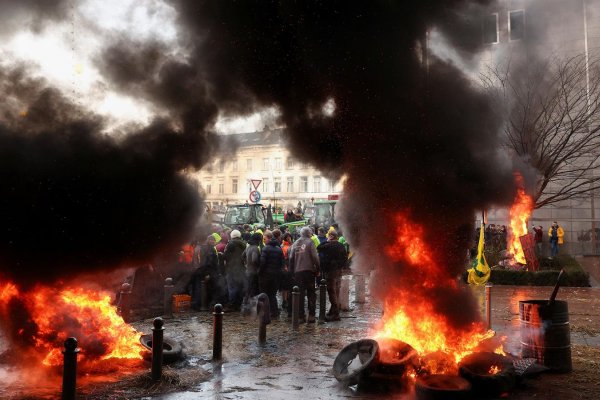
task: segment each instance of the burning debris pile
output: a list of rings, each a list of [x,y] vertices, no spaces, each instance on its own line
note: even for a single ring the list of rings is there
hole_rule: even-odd
[[[517,193],[510,209],[510,229],[508,232],[508,241],[507,258],[501,264],[505,267],[522,269],[528,264],[526,258],[522,242],[524,236],[528,236],[528,222],[534,207],[534,202],[531,196],[526,193],[522,176],[518,173],[515,173],[515,181],[517,188]]]
[[[6,283],[0,287],[0,316],[4,322],[3,329],[13,347],[8,357],[18,360],[17,365],[37,368],[48,367],[62,367],[63,359],[62,352],[65,340],[70,336],[81,338],[82,350],[79,356],[81,368],[85,371],[97,369],[106,369],[102,365],[105,361],[116,360],[141,360],[143,348],[139,342],[141,334],[125,323],[111,302],[111,296],[107,293],[75,287],[64,287],[60,289],[47,286],[37,285],[29,290],[19,290],[14,284]]]

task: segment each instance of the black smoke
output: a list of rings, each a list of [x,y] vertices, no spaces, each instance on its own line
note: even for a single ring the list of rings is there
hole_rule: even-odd
[[[343,211],[346,233],[365,267],[376,266],[384,271],[390,284],[413,288],[421,285],[420,278],[402,263],[391,263],[382,250],[394,242],[397,231],[394,212],[408,210],[411,219],[426,228],[426,242],[434,249],[436,262],[445,264],[446,274],[439,279],[457,276],[465,267],[465,253],[472,240],[474,212],[494,204],[510,204],[514,194],[512,170],[501,154],[499,135],[502,122],[488,98],[456,67],[435,57],[428,49],[427,32],[436,29],[463,55],[475,55],[481,43],[481,14],[487,2],[445,1],[392,2],[388,1],[354,2],[273,2],[175,1],[182,23],[187,29],[191,54],[189,63],[202,71],[202,76],[211,83],[213,100],[225,109],[237,99],[264,106],[277,105],[287,129],[290,150],[298,157],[313,164],[330,177],[347,176]],[[457,325],[469,324],[478,315],[470,299],[454,289],[430,294],[438,311],[451,314]],[[322,106],[332,98],[337,108],[331,117],[320,112]],[[400,234],[411,236],[411,232],[399,230]]]
[[[459,69],[428,52],[427,30],[437,29],[462,55],[477,53],[481,32],[480,7],[488,3],[456,0],[399,2],[387,1],[354,2],[242,1],[171,1],[179,17],[180,38],[185,52],[174,52],[160,44],[127,37],[112,41],[96,58],[99,70],[118,90],[147,99],[168,115],[169,122],[151,126],[119,144],[109,139],[88,140],[87,128],[46,132],[38,141],[67,143],[59,133],[84,144],[70,147],[79,163],[53,154],[45,162],[33,157],[27,143],[15,147],[7,155],[31,161],[36,168],[27,183],[42,182],[36,194],[46,197],[44,170],[50,168],[56,201],[72,198],[76,211],[103,204],[125,203],[117,218],[107,212],[87,222],[86,233],[97,232],[101,222],[111,225],[93,245],[102,251],[113,246],[135,257],[169,235],[171,224],[150,225],[148,235],[132,239],[131,224],[153,221],[161,211],[178,221],[187,220],[194,202],[175,171],[192,158],[196,168],[207,158],[195,156],[199,148],[180,145],[182,139],[195,139],[204,156],[208,134],[204,133],[217,114],[240,114],[275,105],[281,112],[280,122],[286,125],[290,150],[301,160],[310,162],[330,177],[347,176],[343,216],[347,235],[356,251],[388,274],[387,282],[419,284],[402,263],[391,263],[381,250],[395,241],[396,229],[393,213],[408,210],[413,221],[427,227],[426,236],[450,278],[464,269],[464,255],[471,239],[474,211],[492,204],[510,203],[513,196],[512,170],[500,155],[498,138],[501,122],[488,98],[475,89]],[[65,239],[78,251],[61,256],[73,262],[86,252],[79,248],[81,227],[77,225],[94,213],[75,213],[61,209],[43,230],[43,234]],[[453,301],[457,324],[468,323],[476,313],[469,300],[454,293],[432,294],[437,308],[445,311]],[[321,113],[322,106],[332,99],[336,103],[333,115]],[[89,187],[84,196],[70,196],[70,187]],[[15,215],[33,211],[26,201],[14,211]],[[106,184],[114,196],[96,199]],[[179,128],[179,135],[168,130],[173,123]],[[100,158],[89,157],[100,145]],[[30,229],[18,226],[24,238]],[[17,135],[7,131],[12,144]],[[15,257],[17,247],[6,247]],[[63,217],[74,225],[61,225]],[[89,160],[98,168],[85,167]],[[19,251],[28,246],[20,241]],[[15,204],[24,198],[15,195]],[[105,262],[123,260],[119,256]]]
[[[207,133],[175,129],[172,121],[156,120],[148,126],[139,128],[118,139],[105,134],[105,121],[100,117],[73,104],[57,90],[47,86],[43,80],[29,79],[25,70],[21,67],[0,72],[0,79],[7,101],[2,108],[3,120],[0,124],[0,179],[3,185],[0,200],[0,218],[3,228],[0,234],[0,262],[3,274],[23,285],[71,278],[82,273],[135,265],[148,261],[164,251],[172,251],[191,237],[202,212],[202,198],[199,190],[181,173],[185,168],[196,169],[203,165],[218,146],[218,140]]]

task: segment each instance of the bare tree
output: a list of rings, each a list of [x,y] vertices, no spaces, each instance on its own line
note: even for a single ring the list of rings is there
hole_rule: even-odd
[[[589,197],[600,185],[600,176],[596,170],[600,153],[600,60],[589,61],[584,55],[561,59],[555,58],[533,65],[520,63],[519,67],[510,63],[490,67],[482,76],[483,85],[491,94],[504,114],[506,146],[540,172],[534,198],[536,208],[570,199]]]

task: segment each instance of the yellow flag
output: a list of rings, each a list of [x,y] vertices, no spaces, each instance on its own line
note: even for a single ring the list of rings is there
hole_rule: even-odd
[[[485,242],[484,237],[485,224],[482,222],[480,230],[480,234],[478,246],[477,257],[473,264],[473,267],[467,270],[468,272],[468,284],[484,285],[489,279],[491,270],[490,269],[485,258],[484,251]]]

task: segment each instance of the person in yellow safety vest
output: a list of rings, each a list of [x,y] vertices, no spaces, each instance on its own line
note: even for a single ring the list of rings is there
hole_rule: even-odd
[[[310,233],[311,231],[311,239],[313,242],[315,246],[315,248],[319,246],[321,242],[320,241],[317,235],[315,234],[313,229],[311,227]]]
[[[263,249],[264,245],[263,231],[259,228],[254,231],[254,233],[256,233],[260,235],[260,241],[258,245],[259,248],[259,252]]]
[[[548,234],[550,239],[551,249],[551,259],[558,254],[559,246],[564,243],[564,232],[562,228],[558,224],[555,220],[550,228],[549,227]]]

